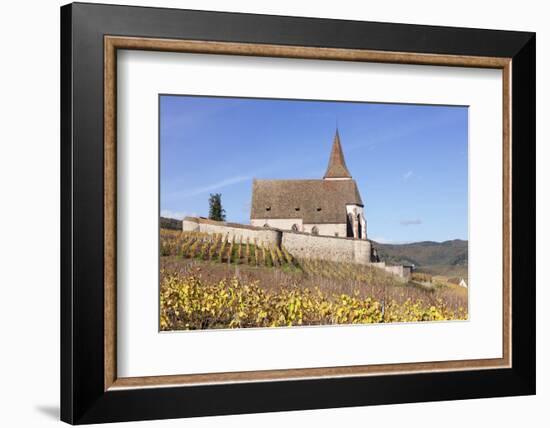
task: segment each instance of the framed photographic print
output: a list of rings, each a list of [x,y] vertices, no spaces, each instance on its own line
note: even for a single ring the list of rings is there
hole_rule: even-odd
[[[531,33],[75,3],[61,8],[62,246],[61,320],[62,420],[74,424],[535,394],[535,35]]]

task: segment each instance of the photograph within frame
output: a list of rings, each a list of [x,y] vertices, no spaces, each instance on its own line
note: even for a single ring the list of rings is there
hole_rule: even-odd
[[[231,328],[245,328],[461,320],[468,320],[468,106],[459,106],[161,94],[159,98],[160,220],[159,245],[160,331]],[[367,230],[366,213],[369,209],[378,226],[373,239]],[[365,206],[359,187],[368,187],[370,200]],[[294,170],[307,174],[307,179],[290,179]],[[341,131],[351,139],[349,146],[342,142]],[[352,176],[345,159],[359,174]],[[227,218],[224,206],[232,213]],[[229,196],[222,201],[222,192]]]

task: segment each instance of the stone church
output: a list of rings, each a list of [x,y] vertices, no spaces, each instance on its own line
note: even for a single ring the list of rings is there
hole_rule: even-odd
[[[346,165],[339,134],[336,129],[327,169],[322,179],[285,180],[264,180],[254,179],[252,192],[251,215],[251,225],[303,232],[318,235],[345,237],[367,240],[367,227],[364,211],[364,206],[356,183],[353,179]]]

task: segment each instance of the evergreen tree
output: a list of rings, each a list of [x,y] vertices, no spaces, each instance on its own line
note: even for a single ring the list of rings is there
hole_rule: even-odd
[[[225,211],[222,206],[221,199],[221,193],[216,193],[214,194],[210,194],[209,201],[209,219],[219,221],[225,221],[226,217],[225,215]]]

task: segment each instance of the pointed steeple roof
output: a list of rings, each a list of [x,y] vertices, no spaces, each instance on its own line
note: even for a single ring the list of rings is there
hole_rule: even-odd
[[[344,178],[351,179],[352,177],[350,173],[347,168],[345,161],[344,156],[341,145],[338,129],[336,131],[334,138],[328,166],[325,174],[323,178],[326,179]]]

